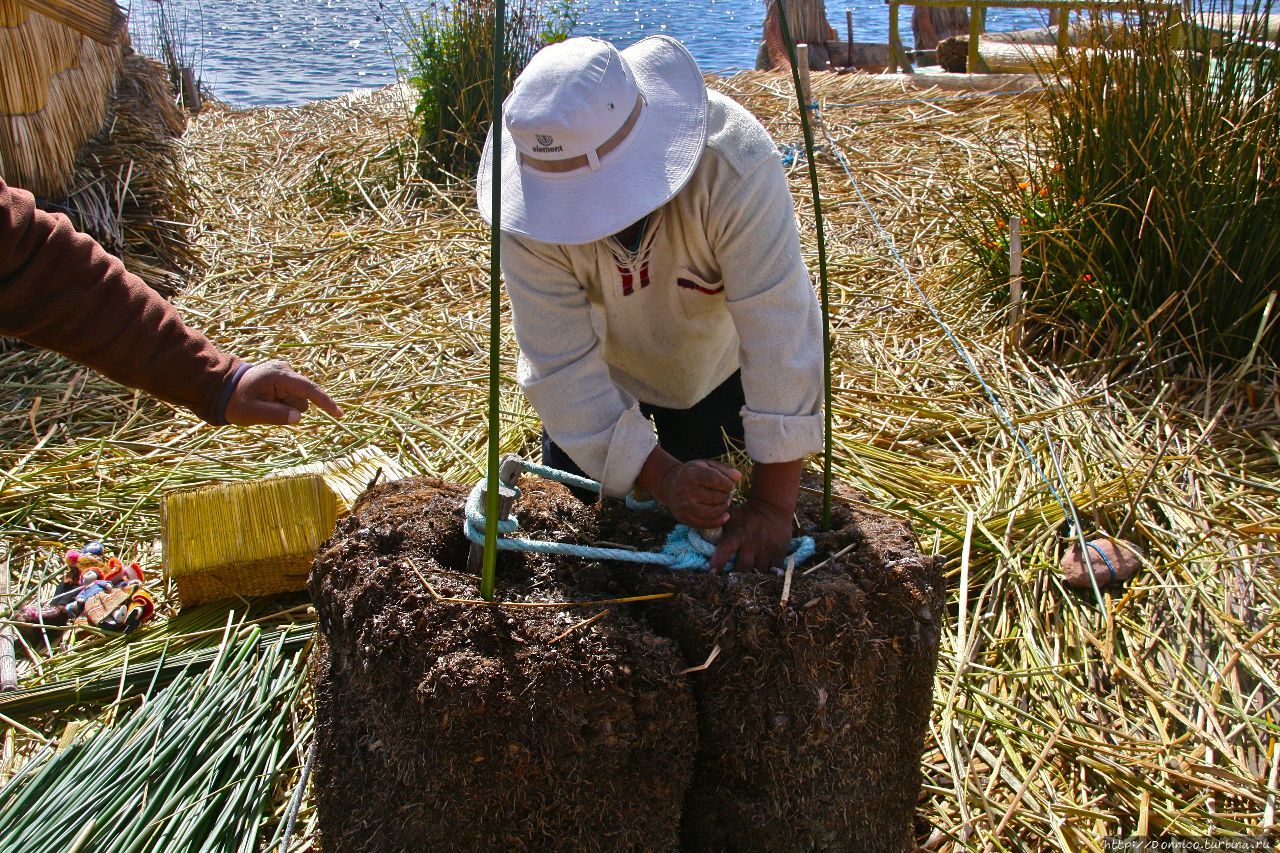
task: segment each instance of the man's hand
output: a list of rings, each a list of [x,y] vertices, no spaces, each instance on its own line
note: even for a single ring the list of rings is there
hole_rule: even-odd
[[[253,366],[241,376],[226,405],[224,416],[228,423],[243,426],[262,424],[296,424],[312,402],[335,418],[342,416],[341,409],[318,385],[291,369],[287,363],[276,360]]]
[[[729,509],[733,491],[742,477],[741,473],[729,465],[715,460],[695,460],[672,467],[663,478],[655,496],[679,522],[698,528],[712,528],[722,526],[730,519]]]
[[[765,571],[783,567],[789,548],[803,460],[793,462],[771,463],[756,463],[752,470],[750,494],[745,503],[733,509],[722,538],[709,562],[711,571],[720,571],[736,553],[735,571]]]
[[[637,479],[637,483],[649,492],[681,523],[700,528],[722,527],[729,519],[729,509],[732,493],[742,478],[741,473],[731,466],[714,460],[696,460],[682,463],[657,446],[651,454]]]
[[[762,572],[783,566],[789,549],[792,530],[792,514],[759,499],[749,497],[746,502],[732,509],[721,539],[709,561],[710,571],[721,571],[735,554],[738,556],[733,569],[739,572]]]

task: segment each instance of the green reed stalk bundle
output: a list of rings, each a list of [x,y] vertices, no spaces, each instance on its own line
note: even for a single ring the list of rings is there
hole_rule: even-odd
[[[500,259],[501,237],[501,188],[502,168],[501,141],[503,84],[505,67],[503,22],[506,14],[504,0],[496,0],[493,30],[492,126],[495,151],[492,161],[492,219],[490,231],[490,268],[489,299],[490,315],[489,338],[487,481],[486,519],[480,590],[484,600],[492,600],[496,569],[497,547],[496,543],[500,498],[499,465],[500,412],[500,374],[501,272]]]
[[[156,632],[168,637],[161,646],[159,655],[147,659],[145,646],[140,658],[131,654],[132,646],[120,647],[126,652],[117,659],[95,669],[85,667],[72,676],[56,681],[47,678],[38,686],[0,694],[0,713],[9,718],[20,719],[119,699],[129,700],[143,691],[166,687],[177,679],[192,676],[209,668],[221,657],[221,644],[201,647],[197,637],[184,644],[184,637],[174,637],[161,626]],[[265,641],[280,640],[286,653],[291,654],[301,649],[312,637],[314,622],[264,632]],[[179,651],[184,645],[197,646],[194,650]],[[152,637],[152,646],[159,643]]]
[[[497,0],[452,0],[444,4],[435,4],[420,16],[407,18],[408,79],[418,93],[416,115],[420,123],[420,172],[430,180],[472,175],[477,164],[488,124],[502,93],[509,90],[515,78],[546,39],[560,36],[555,23],[563,13],[556,6],[545,6],[537,0],[516,0],[511,5]],[[501,39],[494,39],[493,21],[501,22]],[[501,86],[491,85],[496,75]]]
[[[833,419],[831,385],[830,313],[826,247],[818,179],[814,153],[813,133],[809,117],[810,105],[806,101],[802,87],[795,46],[786,16],[785,3],[779,1],[777,5],[782,34],[790,57],[793,81],[799,106],[800,119],[805,143],[816,225],[823,329],[824,399],[825,424],[824,429],[822,530],[830,529],[831,520]]]
[[[278,772],[291,759],[289,727],[292,704],[302,684],[301,656],[285,650],[285,636],[270,644],[262,644],[259,627],[237,640],[229,626],[216,656],[207,671],[185,673],[168,688],[152,694],[143,706],[109,728],[94,727],[72,739],[37,768],[0,792],[0,810],[10,816],[0,831],[0,849],[61,850],[79,840],[81,849],[132,853],[145,849],[256,851],[256,836],[275,791]]]
[[[1249,0],[1247,8],[1226,20],[1224,0],[1205,0],[1183,23],[1156,5],[1137,12],[1112,48],[1076,52],[1066,63],[1061,78],[1045,82],[1045,119],[1032,129],[1030,149],[1006,151],[1005,175],[1004,185],[977,189],[974,205],[964,205],[961,228],[997,291],[1007,282],[1007,239],[1001,222],[1012,213],[1023,217],[1024,267],[1036,307],[1062,320],[1070,343],[1088,357],[1109,337],[1146,347],[1171,345],[1203,363],[1244,358],[1261,349],[1280,356],[1274,301],[1280,278],[1280,55],[1266,30],[1273,0]]]

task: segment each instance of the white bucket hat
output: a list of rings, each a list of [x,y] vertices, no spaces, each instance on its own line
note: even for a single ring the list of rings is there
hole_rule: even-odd
[[[621,52],[604,40],[582,37],[547,46],[535,55],[517,79],[504,104],[502,146],[501,229],[542,242],[568,245],[589,243],[624,229],[673,198],[693,173],[706,142],[707,92],[696,62],[682,44],[666,35],[642,39]],[[478,206],[485,220],[492,223],[491,199],[493,131],[491,127],[478,171]]]

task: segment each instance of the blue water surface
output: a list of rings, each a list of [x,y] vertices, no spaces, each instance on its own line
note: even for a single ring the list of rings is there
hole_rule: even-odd
[[[221,100],[240,105],[288,105],[340,95],[352,89],[380,87],[394,81],[404,18],[431,8],[430,0],[166,0],[162,6],[150,0],[128,2],[135,44],[145,52],[155,53],[154,23],[158,9],[165,8],[202,79]],[[594,35],[624,46],[646,36],[661,33],[679,38],[688,46],[705,72],[726,73],[752,68],[761,36],[764,0],[574,0],[580,16],[575,35]],[[827,0],[829,21],[843,34],[846,8],[854,12],[855,41],[887,42],[887,12],[882,0]],[[1029,10],[991,10],[987,25],[992,31],[1044,24],[1044,12]],[[903,10],[903,41],[910,43],[909,10]]]

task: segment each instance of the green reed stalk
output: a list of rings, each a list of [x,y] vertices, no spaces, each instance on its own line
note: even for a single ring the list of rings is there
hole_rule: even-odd
[[[823,325],[824,407],[823,499],[822,530],[829,530],[831,525],[833,418],[829,293],[824,226],[814,151],[813,133],[809,117],[810,104],[805,104],[795,46],[786,16],[784,0],[777,0],[781,30],[791,63],[793,81],[798,103],[812,193],[817,236],[822,321]]]
[[[496,0],[494,17],[492,98],[493,110],[492,133],[493,137],[490,254],[490,327],[489,350],[487,491],[485,532],[480,589],[482,599],[492,600],[495,577],[497,549],[496,544],[500,494],[499,471],[499,424],[500,290],[501,286],[500,249],[502,140],[501,136],[504,63],[505,0]]]

